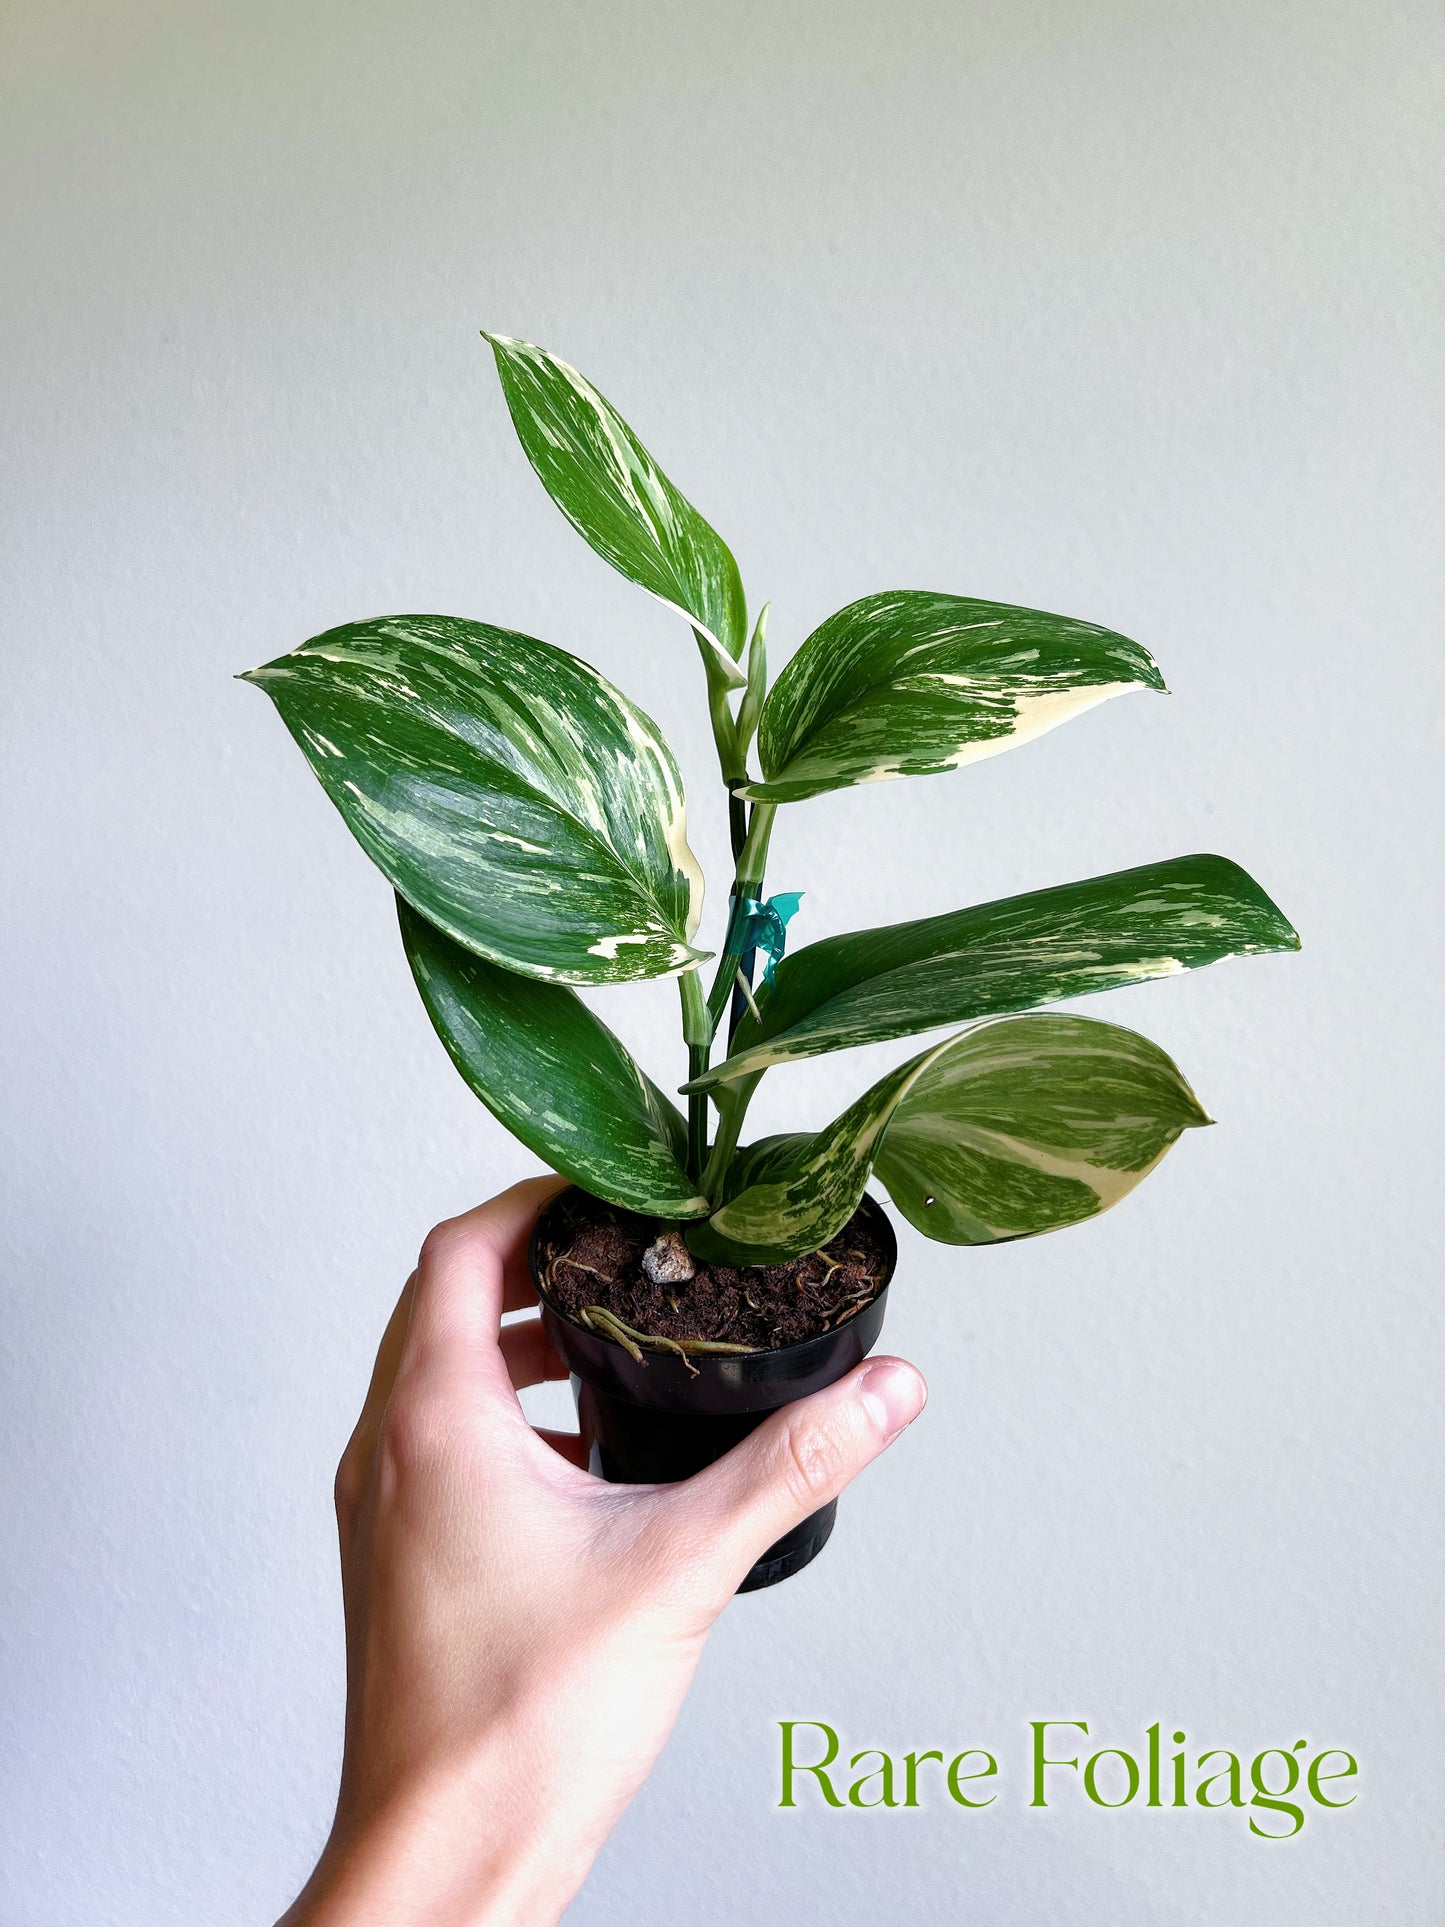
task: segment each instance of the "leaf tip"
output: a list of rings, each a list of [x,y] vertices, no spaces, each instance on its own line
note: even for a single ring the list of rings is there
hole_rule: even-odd
[[[1133,669],[1135,686],[1147,688],[1153,692],[1167,695],[1171,693],[1166,685],[1163,673],[1151,652],[1143,645],[1128,638],[1119,637],[1119,641],[1127,645],[1128,656]]]
[[[1298,952],[1302,949],[1302,940],[1298,932],[1276,903],[1256,884],[1255,886],[1268,909],[1272,926],[1269,933],[1269,947],[1279,951]]]
[[[515,338],[506,336],[485,328],[480,331],[482,338],[492,350],[500,377],[505,372],[506,366],[514,351],[524,345]]]

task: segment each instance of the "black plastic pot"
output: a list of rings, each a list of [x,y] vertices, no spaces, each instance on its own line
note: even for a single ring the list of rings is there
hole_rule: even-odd
[[[542,1303],[542,1318],[550,1343],[569,1368],[582,1430],[592,1438],[590,1470],[612,1483],[672,1483],[686,1478],[723,1455],[774,1410],[843,1378],[870,1352],[880,1335],[897,1248],[893,1228],[882,1208],[866,1196],[861,1207],[886,1254],[885,1283],[874,1299],[838,1329],[784,1348],[737,1355],[695,1355],[687,1362],[668,1352],[645,1352],[639,1362],[615,1342],[577,1324],[550,1301],[541,1282],[539,1256],[553,1211],[575,1193],[560,1193],[540,1215],[529,1246],[529,1266]],[[750,1570],[738,1590],[742,1593],[775,1584],[802,1569],[821,1551],[833,1529],[837,1501],[829,1503],[771,1546]]]

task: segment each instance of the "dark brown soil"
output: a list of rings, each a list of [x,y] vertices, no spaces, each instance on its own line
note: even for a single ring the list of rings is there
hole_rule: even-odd
[[[777,1349],[836,1328],[870,1302],[886,1282],[888,1255],[867,1210],[862,1208],[833,1240],[816,1252],[783,1263],[758,1267],[735,1267],[692,1259],[697,1274],[689,1281],[663,1285],[652,1284],[640,1268],[642,1254],[664,1228],[656,1221],[601,1202],[580,1191],[569,1191],[547,1210],[537,1261],[546,1293],[562,1311],[583,1324],[585,1308],[600,1306],[635,1333],[675,1340],[703,1340],[751,1350]]]

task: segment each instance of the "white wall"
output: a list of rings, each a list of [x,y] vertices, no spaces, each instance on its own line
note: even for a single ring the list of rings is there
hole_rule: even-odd
[[[1298,922],[1306,950],[1093,1000],[1174,1052],[1217,1117],[1114,1215],[1061,1237],[965,1255],[906,1236],[889,1338],[931,1378],[927,1417],[846,1502],[835,1543],[809,1576],[728,1611],[672,1745],[573,1909],[578,1924],[739,1921],[1268,1926],[1440,1922],[1438,1082],[1441,403],[1440,16],[1422,0],[971,0],[961,5],[530,4],[12,0],[4,22],[6,566],[3,621],[4,1318],[0,1328],[0,1927],[223,1927],[273,1918],[311,1862],[333,1797],[343,1680],[328,1484],[386,1312],[426,1227],[530,1168],[452,1074],[408,983],[384,886],[348,840],[265,701],[228,677],[339,620],[407,608],[483,615],[578,649],[645,701],[679,742],[713,875],[722,851],[692,643],[572,538],[515,447],[478,328],[539,338],[589,371],[732,542],[783,656],[825,612],[870,589],[911,584],[1020,600],[1112,623],[1156,650],[1174,697],[1126,700],[976,770],[799,805],[775,838],[774,887],[808,889],[800,936],[926,912],[1200,848],[1239,858]],[[1018,1763],[1029,1718],[1086,1718],[1126,1745],[1156,1716],[1213,1745],[1349,1744],[1363,1763],[1358,1805],[1269,1847],[1236,1816],[1026,1810]],[[1013,1775],[990,1813],[777,1814],[773,1720],[825,1716],[857,1747],[997,1744]],[[759,1116],[821,1121],[890,1058],[886,1051],[776,1074]],[[606,1010],[665,1079],[678,1069],[671,986],[614,993]]]

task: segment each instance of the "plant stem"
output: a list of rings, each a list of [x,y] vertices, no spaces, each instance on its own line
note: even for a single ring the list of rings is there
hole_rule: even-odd
[[[715,1029],[730,996],[735,998],[729,1040],[738,1020],[736,973],[742,968],[751,983],[754,951],[741,949],[743,901],[760,897],[766,867],[771,832],[777,805],[757,802],[751,809],[746,841],[737,861],[726,941],[708,1003],[708,1014]],[[718,1135],[701,1181],[704,1194],[715,1201],[721,1196],[722,1186],[753,1091],[761,1076],[760,1072],[731,1086],[719,1086],[713,1095],[719,1111]]]
[[[679,979],[684,1038],[689,1048],[689,1080],[702,1075],[708,1067],[713,1026],[706,1005],[698,971],[685,972]],[[687,1167],[689,1176],[696,1182],[700,1180],[707,1153],[707,1093],[691,1093],[688,1100],[688,1134]]]
[[[764,876],[775,805],[758,803],[750,810],[734,789],[747,781],[747,749],[730,708],[726,684],[699,638],[707,678],[709,709],[721,773],[729,792],[729,831],[735,867],[724,946],[711,991],[705,1000],[696,971],[680,977],[684,1037],[689,1049],[689,1082],[708,1070],[712,1041],[742,964],[743,901],[758,897]],[[708,1157],[708,1094],[689,1093],[687,1166],[690,1177],[702,1187],[704,1167],[720,1182],[736,1147],[738,1133],[756,1078],[720,1103],[718,1141]],[[765,609],[759,618],[749,656],[751,709],[759,710],[765,689]],[[751,983],[752,951],[747,951],[746,977]],[[729,1036],[737,1022],[735,1010]]]
[[[729,792],[729,824],[733,858],[736,865],[741,857],[746,842],[747,828],[747,806],[743,799]]]
[[[729,690],[723,677],[716,667],[710,652],[699,642],[703,657],[707,683],[709,711],[723,781],[729,786],[747,781],[746,758],[740,746],[735,722],[729,704]]]
[[[689,1177],[700,1185],[702,1172],[707,1158],[708,1100],[706,1092],[693,1092],[688,1096],[688,1139],[687,1168]],[[689,1046],[689,1078],[695,1078],[704,1074],[708,1067],[709,1052],[707,1046]]]
[[[751,807],[746,842],[737,862],[736,885],[741,894],[755,896],[759,894],[766,867],[772,825],[778,804],[759,801]]]
[[[727,1043],[730,1054],[737,1029],[745,1012],[749,1009],[749,999],[735,976],[729,1019]],[[751,991],[757,951],[750,949],[743,954],[737,968]]]
[[[721,1198],[723,1180],[736,1148],[739,1134],[750,1100],[762,1073],[756,1072],[732,1085],[717,1086],[715,1098],[719,1114],[717,1134],[702,1179],[702,1189],[705,1195],[716,1204]]]

